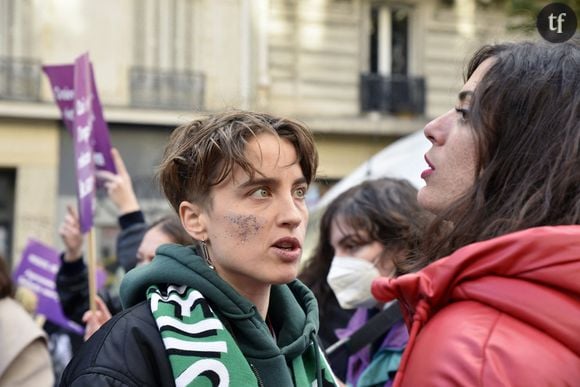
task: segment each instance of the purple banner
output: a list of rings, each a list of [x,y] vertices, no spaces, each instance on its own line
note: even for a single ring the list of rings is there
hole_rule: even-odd
[[[96,182],[92,143],[93,131],[92,94],[90,84],[90,68],[88,54],[84,54],[75,60],[74,73],[74,115],[73,136],[77,181],[77,190],[79,217],[81,232],[86,233],[91,230],[93,223],[93,218],[96,200]]]
[[[59,108],[65,126],[72,137],[74,126],[74,73],[75,65],[55,65],[43,66],[43,70],[49,79],[56,103]],[[98,94],[92,66],[90,64],[90,77],[92,97],[92,109],[94,118],[93,125],[93,155],[96,168],[100,170],[106,170],[116,174],[116,169],[111,154],[111,145],[109,129],[104,117],[102,108]]]
[[[15,284],[20,287],[28,288],[36,294],[38,300],[36,313],[44,316],[52,322],[58,325],[80,334],[84,333],[84,328],[74,322],[69,320],[64,316],[56,290],[55,280],[60,264],[59,253],[50,247],[34,240],[29,240],[19,265],[13,276]]]
[[[78,324],[66,318],[63,313],[58,295],[56,291],[56,275],[61,264],[58,251],[36,240],[30,239],[25,248],[19,266],[13,274],[13,279],[16,286],[29,289],[36,294],[38,300],[36,313],[45,316],[47,320],[79,334],[83,334],[84,328]],[[97,289],[101,288],[105,282],[106,278],[106,272],[102,269],[97,269]]]

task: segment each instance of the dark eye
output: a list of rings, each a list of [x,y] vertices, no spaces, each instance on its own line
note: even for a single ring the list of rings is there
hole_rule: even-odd
[[[455,107],[456,112],[460,114],[461,114],[461,120],[465,122],[469,120],[469,109],[462,108],[458,107]]]
[[[366,245],[368,244],[364,242],[351,241],[344,244],[343,249],[344,247],[344,250],[352,254],[356,253],[359,250]]]

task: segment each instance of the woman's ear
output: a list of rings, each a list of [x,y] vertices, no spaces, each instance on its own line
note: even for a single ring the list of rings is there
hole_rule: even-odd
[[[196,204],[186,201],[182,201],[179,207],[179,215],[182,224],[187,233],[197,240],[207,240],[207,233],[203,208]]]

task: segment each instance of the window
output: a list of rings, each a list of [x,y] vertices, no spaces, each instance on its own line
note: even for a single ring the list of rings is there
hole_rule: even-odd
[[[376,5],[371,7],[370,24],[369,49],[369,73],[374,74],[391,75],[407,75],[408,71],[409,55],[409,38],[410,18],[411,8],[407,7],[392,7]]]
[[[135,2],[134,15],[135,22],[134,41],[134,65],[130,71],[131,103],[133,107],[170,109],[203,110],[204,82],[203,75],[194,71],[193,55],[194,39],[195,34],[193,17],[197,0],[141,0]]]
[[[30,1],[0,0],[0,99],[28,101],[37,101],[40,97],[40,62],[31,57],[32,41],[32,23],[24,18],[32,12]]]
[[[361,74],[360,83],[360,92],[361,112],[368,112],[375,111],[399,115],[423,115],[425,106],[425,83],[424,78],[410,76],[410,30],[412,26],[412,7],[403,5],[391,6],[383,4],[374,4],[370,6],[368,46],[368,71]]]
[[[10,169],[0,168],[0,254],[9,262],[11,262],[12,248],[12,237],[13,233],[14,211],[15,183],[16,173],[15,169]]]

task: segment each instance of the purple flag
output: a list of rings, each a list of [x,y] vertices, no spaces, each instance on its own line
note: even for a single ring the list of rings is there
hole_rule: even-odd
[[[74,73],[74,115],[73,136],[77,181],[77,191],[80,227],[83,233],[90,231],[93,225],[93,217],[95,206],[96,197],[95,193],[96,185],[95,170],[92,145],[93,131],[92,94],[90,84],[90,68],[88,54],[84,54],[75,60]]]
[[[58,295],[56,291],[55,278],[60,265],[59,254],[57,251],[35,240],[29,240],[19,265],[13,276],[16,285],[30,289],[36,294],[38,301],[36,313],[44,316],[52,322],[79,334],[83,334],[84,328],[76,323],[67,319],[63,314]]]
[[[70,135],[73,136],[74,120],[74,73],[75,65],[57,65],[43,66],[43,70],[49,79],[56,103],[60,110],[63,121]],[[104,118],[102,108],[96,86],[92,65],[90,65],[90,76],[92,97],[92,109],[94,117],[93,126],[93,155],[96,168],[100,170],[106,170],[116,174],[116,169],[110,153],[111,145],[109,130],[108,126]]]
[[[44,316],[52,322],[79,334],[83,334],[84,328],[78,324],[68,319],[64,316],[56,289],[55,279],[60,265],[59,252],[56,250],[36,240],[30,239],[25,248],[19,265],[13,275],[15,286],[28,288],[36,294],[38,300],[36,313]],[[97,274],[97,288],[103,287],[106,277],[106,273],[101,269]]]

